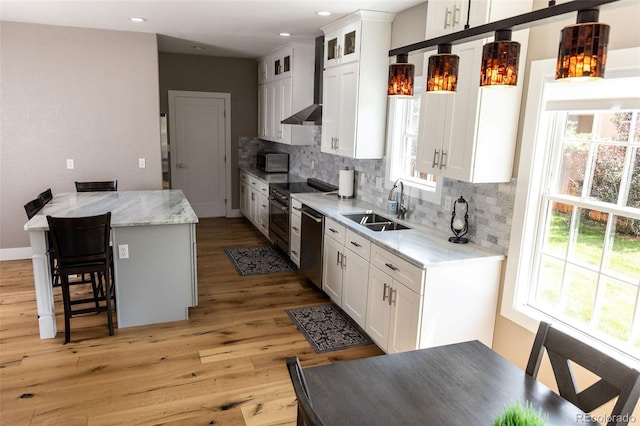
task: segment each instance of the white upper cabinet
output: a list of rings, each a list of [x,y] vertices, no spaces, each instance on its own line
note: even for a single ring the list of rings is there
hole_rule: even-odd
[[[512,39],[521,43],[518,83],[516,87],[505,87],[479,88],[482,46],[493,38],[454,45],[452,51],[460,57],[459,63],[457,92],[453,94],[422,94],[418,148],[416,158],[416,167],[419,171],[463,181],[476,183],[497,182],[507,182],[511,179],[516,140],[528,37],[528,30],[513,32]],[[474,8],[479,15],[483,4],[488,12],[484,22],[477,22],[474,26],[531,11],[531,3],[527,1],[472,2],[472,17]],[[425,65],[426,69],[429,54],[425,54]],[[427,26],[427,34],[434,31]],[[441,7],[442,2],[432,2]],[[443,34],[433,33],[433,37]]]
[[[337,65],[359,60],[360,56],[361,21],[347,23],[343,26],[334,30],[325,33],[324,50],[324,64],[325,68],[331,67]]]
[[[329,153],[359,159],[378,159],[383,157],[386,124],[387,88],[391,26],[394,14],[368,11],[358,11],[322,28],[325,35],[325,70],[323,78],[323,107],[321,152]]]
[[[437,0],[435,1],[428,1],[427,6],[426,39],[429,39],[448,34],[464,30],[464,27],[467,22],[467,12],[469,9],[469,0]],[[471,0],[471,5],[469,19],[470,28],[487,23],[488,4],[489,0]]]
[[[282,120],[307,107],[313,103],[314,45],[302,43],[291,43],[279,49],[267,57],[261,58],[258,62],[258,137],[262,139],[280,143],[296,145],[309,145],[314,143],[310,126],[302,126],[281,124]]]

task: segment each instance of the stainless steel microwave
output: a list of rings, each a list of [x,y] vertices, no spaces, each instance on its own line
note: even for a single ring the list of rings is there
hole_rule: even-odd
[[[289,156],[286,152],[272,151],[259,151],[257,154],[257,158],[256,167],[260,170],[269,173],[287,173],[289,170]]]

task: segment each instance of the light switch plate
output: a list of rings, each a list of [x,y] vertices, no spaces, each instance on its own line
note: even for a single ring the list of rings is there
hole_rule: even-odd
[[[145,168],[146,166],[146,162],[145,158],[139,158],[138,162],[139,164],[139,168]]]
[[[67,169],[74,169],[74,160],[72,159],[66,159]]]

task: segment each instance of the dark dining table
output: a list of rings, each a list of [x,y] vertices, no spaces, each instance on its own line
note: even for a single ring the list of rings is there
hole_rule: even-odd
[[[480,342],[471,341],[460,343],[303,369],[313,407],[326,425],[410,425],[467,426],[492,425],[495,418],[504,412],[505,407],[513,403],[530,404],[536,411],[540,410],[545,424],[554,426],[584,424],[599,424],[578,408]]]

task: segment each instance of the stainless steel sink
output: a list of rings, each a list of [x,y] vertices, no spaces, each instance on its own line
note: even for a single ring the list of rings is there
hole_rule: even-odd
[[[408,229],[412,229],[409,227],[398,223],[393,220],[375,213],[356,213],[354,214],[348,214],[342,215],[345,217],[368,228],[369,229],[377,232]]]

